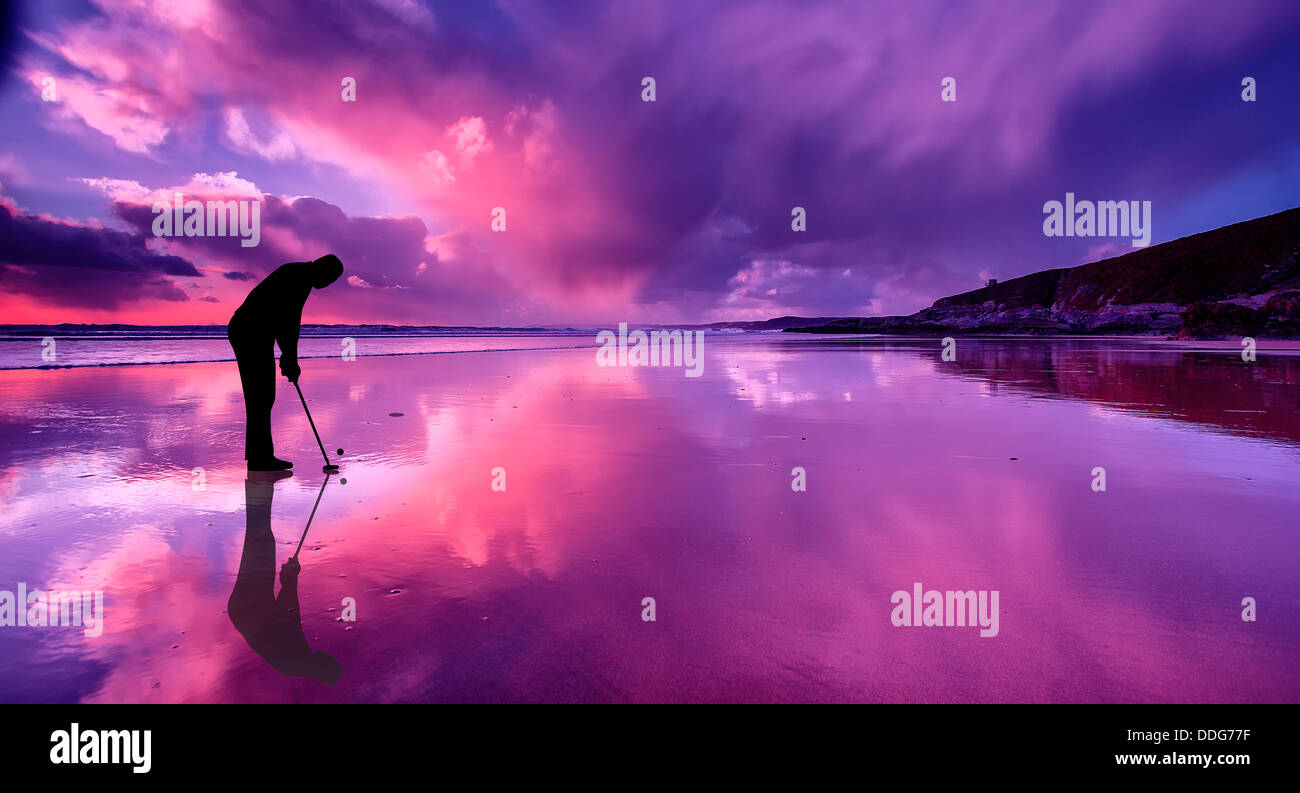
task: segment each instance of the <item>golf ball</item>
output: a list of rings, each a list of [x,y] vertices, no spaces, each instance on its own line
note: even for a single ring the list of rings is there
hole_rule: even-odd
[[[342,455],[345,451],[341,448],[339,448],[335,451],[338,455]]]

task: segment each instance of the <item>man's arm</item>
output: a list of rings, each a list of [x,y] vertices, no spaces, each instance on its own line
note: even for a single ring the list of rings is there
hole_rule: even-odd
[[[311,292],[311,285],[307,280],[304,263],[296,263],[282,298],[284,304],[275,333],[275,338],[281,352],[281,372],[292,382],[296,382],[300,371],[298,363],[298,345],[302,314],[305,303]]]
[[[284,324],[277,330],[275,338],[281,352],[280,365],[282,374],[292,382],[296,382],[300,371],[298,363],[298,345],[303,304],[299,302],[296,312],[286,318]]]
[[[279,577],[281,584],[281,591],[276,597],[276,604],[282,611],[289,612],[298,611],[298,578],[301,568],[296,557],[290,557],[281,568]]]

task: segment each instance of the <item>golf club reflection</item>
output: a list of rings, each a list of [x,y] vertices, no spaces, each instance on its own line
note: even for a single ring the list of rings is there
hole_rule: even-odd
[[[296,552],[280,570],[281,591],[277,597],[274,593],[276,553],[276,543],[271,527],[272,502],[275,482],[292,474],[286,472],[251,472],[245,482],[246,512],[246,532],[239,571],[228,605],[228,613],[232,623],[253,650],[278,671],[287,676],[312,678],[329,685],[336,683],[342,675],[342,666],[329,654],[311,649],[303,632],[298,600],[299,553],[330,476],[323,481]]]

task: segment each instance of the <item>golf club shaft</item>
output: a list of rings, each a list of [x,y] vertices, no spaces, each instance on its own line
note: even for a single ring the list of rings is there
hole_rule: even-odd
[[[293,555],[294,559],[298,556],[319,504],[330,475],[327,473],[319,491],[318,495],[297,547]]]
[[[326,465],[331,464],[319,435],[300,387],[297,382],[293,382],[297,391],[314,434],[317,441]]]

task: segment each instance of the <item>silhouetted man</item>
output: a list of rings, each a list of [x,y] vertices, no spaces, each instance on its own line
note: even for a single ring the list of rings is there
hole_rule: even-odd
[[[271,516],[274,481],[291,475],[287,472],[251,473],[245,483],[246,505],[246,533],[237,579],[228,603],[228,617],[253,650],[279,672],[289,676],[312,678],[332,686],[342,675],[342,666],[334,657],[322,651],[313,651],[306,640],[302,627],[297,585],[300,566],[295,556],[291,557],[280,570],[281,591],[277,597],[274,592],[276,552],[276,542],[271,527]]]
[[[343,266],[336,256],[330,254],[311,262],[296,262],[282,265],[256,285],[233,315],[228,325],[228,337],[236,355],[246,407],[246,433],[245,456],[249,471],[276,471],[291,468],[293,463],[275,457],[271,432],[271,409],[275,398],[274,345],[278,343],[281,353],[280,366],[282,374],[294,384],[301,373],[297,358],[297,347],[304,304],[313,288],[322,289],[334,282],[343,273]]]

